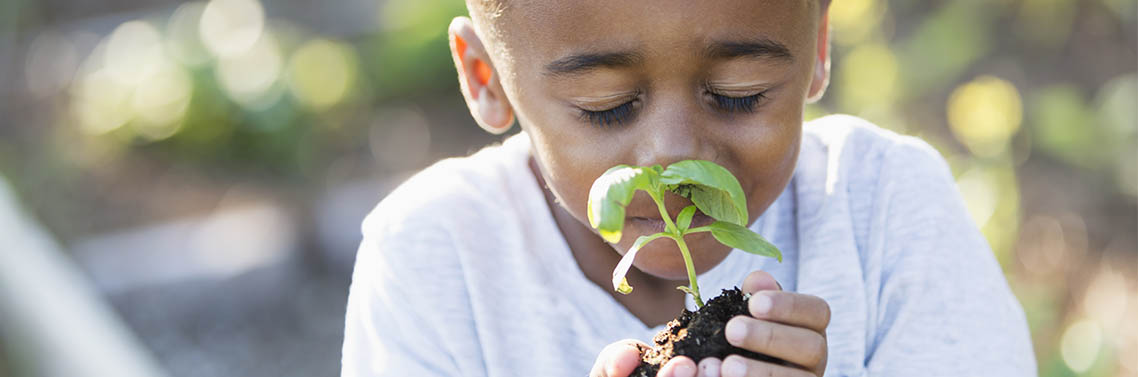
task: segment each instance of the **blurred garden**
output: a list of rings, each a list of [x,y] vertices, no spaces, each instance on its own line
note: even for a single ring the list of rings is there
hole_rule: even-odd
[[[458,90],[445,36],[449,20],[466,12],[460,0],[385,1],[381,0],[278,1],[4,0],[0,6],[0,187],[6,179],[26,216],[41,227],[136,340],[144,355],[170,376],[337,375],[344,306],[362,216],[406,175],[444,157],[464,155],[503,137],[485,134],[473,123]],[[1138,103],[1138,0],[960,0],[956,1],[836,0],[830,12],[834,53],[832,82],[824,99],[807,109],[807,119],[831,113],[850,113],[933,144],[948,159],[972,217],[983,230],[1028,316],[1041,376],[1138,376]],[[0,376],[42,375],[26,336],[5,326],[2,314],[19,303],[0,293]],[[18,289],[48,301],[54,293],[26,285]],[[4,240],[20,236],[0,228],[0,252],[9,252]]]

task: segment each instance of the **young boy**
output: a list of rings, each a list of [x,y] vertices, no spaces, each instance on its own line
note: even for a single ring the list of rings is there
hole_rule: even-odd
[[[851,116],[830,116],[803,125],[803,105],[823,95],[829,74],[827,0],[618,1],[614,0],[468,0],[471,19],[459,17],[450,25],[451,48],[469,110],[479,125],[492,133],[505,132],[516,120],[524,132],[468,157],[441,161],[416,175],[382,201],[366,219],[348,304],[342,373],[346,376],[627,376],[639,361],[635,344],[650,337],[692,301],[674,287],[686,284],[682,258],[674,245],[656,241],[642,250],[627,278],[636,293],[618,296],[609,285],[613,267],[637,237],[661,230],[662,221],[651,199],[639,192],[630,205],[623,239],[609,245],[587,225],[586,202],[592,181],[613,165],[666,165],[685,159],[705,159],[723,165],[739,178],[748,200],[751,227],[783,250],[783,263],[731,250],[704,234],[688,238],[701,285],[710,296],[738,284],[750,294],[749,315],[732,318],[723,331],[731,344],[788,361],[777,365],[732,355],[724,360],[676,358],[663,367],[659,376],[1032,376],[1035,366],[1025,319],[983,237],[970,220],[944,160],[924,142],[884,131]],[[665,202],[672,216],[691,202],[674,195]]]

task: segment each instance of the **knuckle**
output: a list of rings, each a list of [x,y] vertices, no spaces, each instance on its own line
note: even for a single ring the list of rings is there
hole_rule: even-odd
[[[785,298],[789,303],[785,306],[788,308],[794,313],[809,313],[809,308],[808,303],[800,295],[796,294],[788,294]],[[784,313],[789,315],[790,313]]]
[[[813,333],[805,340],[806,343],[804,347],[804,361],[808,367],[813,367],[821,363],[827,351],[825,339],[820,335]]]
[[[748,325],[750,328],[750,333],[752,333],[755,339],[756,347],[762,350],[770,350],[774,349],[776,337],[773,327],[756,321]]]

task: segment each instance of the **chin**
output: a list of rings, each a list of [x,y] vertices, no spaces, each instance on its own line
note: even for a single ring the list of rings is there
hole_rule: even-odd
[[[643,248],[637,256],[634,265],[638,270],[655,277],[668,280],[688,280],[687,270],[682,256],[676,243],[670,239],[663,238],[652,242]],[[695,235],[689,235],[685,240],[692,255],[693,262],[697,275],[705,272],[722,262],[731,249],[715,242],[708,232]]]

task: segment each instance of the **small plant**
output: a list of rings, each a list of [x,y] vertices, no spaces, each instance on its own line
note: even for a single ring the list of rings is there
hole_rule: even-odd
[[[665,224],[664,232],[639,237],[620,261],[613,273],[613,286],[616,291],[626,295],[633,290],[625,277],[640,249],[651,241],[666,237],[675,241],[682,255],[691,285],[676,288],[692,296],[698,307],[703,305],[690,252],[683,238],[687,234],[709,232],[722,244],[751,253],[776,258],[781,262],[781,252],[761,236],[746,227],[749,219],[745,196],[737,179],[725,168],[710,161],[698,160],[685,160],[670,165],[665,169],[658,165],[646,167],[619,165],[609,169],[596,180],[590,190],[587,215],[590,223],[607,242],[615,243],[620,241],[625,219],[625,209],[637,190],[645,191],[655,201]],[[683,209],[674,220],[669,215],[662,199],[668,191],[690,199],[693,204]],[[706,226],[689,228],[697,209],[716,221]]]

